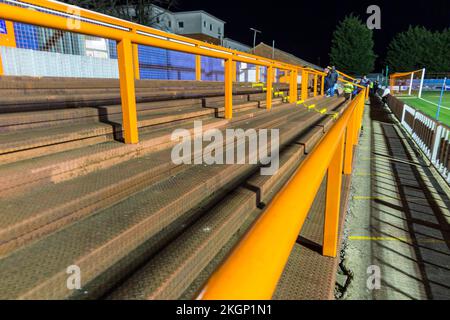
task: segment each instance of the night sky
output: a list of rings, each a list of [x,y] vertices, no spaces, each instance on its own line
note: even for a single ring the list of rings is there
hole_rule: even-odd
[[[450,0],[432,0],[420,1],[414,0],[392,1],[357,1],[341,0],[332,2],[320,0],[306,1],[302,0],[290,1],[284,0],[272,1],[270,5],[265,1],[241,0],[178,0],[178,4],[172,11],[204,10],[217,17],[227,22],[225,26],[225,36],[249,45],[253,45],[253,34],[248,28],[253,27],[264,32],[257,37],[257,43],[262,42],[272,45],[272,40],[276,40],[276,47],[291,53],[311,62],[324,66],[328,64],[332,33],[338,22],[352,12],[366,21],[369,15],[365,13],[368,6],[373,4],[380,5],[382,30],[374,30],[375,48],[376,53],[379,57],[377,61],[377,70],[382,67],[386,48],[396,32],[405,30],[411,25],[422,25],[432,30],[440,30],[450,27]]]

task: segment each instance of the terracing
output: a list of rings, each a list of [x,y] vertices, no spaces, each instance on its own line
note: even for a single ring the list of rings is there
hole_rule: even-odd
[[[269,201],[290,177],[307,154],[334,123],[331,111],[342,112],[346,105],[343,98],[326,99],[322,97],[311,98],[306,102],[328,111],[325,115],[295,104],[282,103],[282,98],[275,98],[271,113],[265,109],[265,94],[262,88],[252,88],[251,84],[240,83],[233,94],[235,113],[232,120],[223,119],[223,85],[219,83],[198,82],[142,81],[137,82],[137,105],[141,142],[135,146],[121,143],[121,122],[117,81],[107,80],[39,79],[6,77],[1,80],[2,91],[11,98],[1,101],[1,153],[0,276],[1,298],[37,298],[41,299],[84,298],[142,298],[175,299],[197,293],[192,286],[201,284],[213,270],[207,266],[233,247],[229,244],[245,231],[261,212],[261,206]],[[174,141],[170,140],[172,132],[180,127],[192,130],[197,120],[202,120],[204,129],[216,128],[221,131],[231,128],[280,128],[280,169],[274,176],[262,176],[258,170],[260,165],[176,165],[169,160]],[[66,286],[66,268],[71,265],[78,265],[83,273],[83,288],[74,292]],[[287,85],[279,85],[279,91],[287,92]]]
[[[24,1],[0,1],[0,18],[57,31],[55,37],[65,32],[103,38],[113,44],[116,56],[105,60],[83,60],[100,73],[100,65],[118,69],[118,79],[4,76],[0,78],[0,211],[0,299],[209,299],[226,298],[328,299],[333,297],[340,233],[352,171],[353,149],[358,141],[366,91],[362,86],[359,95],[346,100],[342,97],[326,98],[324,94],[324,73],[303,65],[294,65],[216,46],[80,9],[79,15],[69,15],[65,3],[28,0]],[[140,50],[150,47],[181,52],[195,74],[192,81],[141,80]],[[202,62],[204,58],[220,60],[223,82],[202,80]],[[245,139],[217,139],[228,134],[230,128],[251,135],[271,129],[271,138],[253,145]],[[180,137],[196,147],[180,161],[173,158]],[[240,64],[251,65],[255,80],[250,83],[238,79]],[[13,65],[22,50],[7,50],[6,67]],[[73,56],[44,52],[58,64],[63,59],[75,61]],[[67,282],[77,269],[82,279],[80,285]],[[207,162],[204,151],[209,150],[214,159],[227,159],[226,166],[219,161]],[[70,28],[67,18],[79,21],[79,29]],[[269,175],[262,174],[276,161],[277,169]],[[304,288],[293,285],[304,277]],[[236,161],[241,151],[245,158]]]

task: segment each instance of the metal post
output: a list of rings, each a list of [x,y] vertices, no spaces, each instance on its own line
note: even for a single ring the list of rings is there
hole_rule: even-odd
[[[314,76],[314,85],[313,96],[316,97],[317,95],[318,78],[318,76],[316,73]]]
[[[250,28],[250,30],[254,31],[254,37],[253,44],[253,48],[252,52],[254,53],[254,52],[256,45],[256,39],[257,33],[261,33],[262,32],[258,30],[253,28]]]
[[[201,81],[202,75],[201,61],[201,57],[200,55],[196,55],[195,58],[195,71],[196,79],[197,81]]]
[[[425,67],[422,71],[422,75],[419,89],[419,93],[418,97],[421,98],[422,96],[422,92],[424,81],[426,71]]]
[[[273,68],[274,67],[271,66],[267,67],[267,73],[266,90],[267,88],[266,97],[266,109],[269,110],[271,109],[272,105],[272,91],[273,73]]]
[[[225,92],[225,118],[228,119],[232,119],[233,99],[233,74],[235,75],[236,74],[235,63],[231,58],[225,60],[225,76],[224,80]]]
[[[136,144],[139,140],[138,136],[137,117],[136,107],[135,86],[135,80],[133,62],[133,47],[130,39],[126,38],[117,43],[117,48],[119,72],[120,86],[122,106],[123,126],[125,143],[132,144]]]
[[[414,76],[414,72],[412,72],[411,76],[409,89],[408,94],[409,95],[413,94],[412,93],[412,88]]]
[[[326,76],[322,75],[321,80],[321,95],[323,96],[325,94],[324,89],[325,81],[325,77]]]
[[[308,97],[308,72],[304,69],[302,69],[301,76],[301,100],[306,100]]]
[[[140,70],[139,61],[138,46],[137,44],[133,44],[133,62],[135,79],[138,80],[140,79]]]
[[[439,150],[441,140],[442,132],[443,128],[442,125],[438,124],[435,130],[435,132],[432,146],[434,146],[431,149],[431,160],[433,164],[436,164],[437,156],[437,154]]]
[[[342,183],[343,156],[344,148],[344,136],[342,136],[328,168],[327,181],[326,200],[323,243],[323,256],[336,257],[337,253],[338,239],[338,233],[340,210],[340,206]]]
[[[237,82],[237,65],[236,61],[233,61],[232,65],[233,64],[232,80],[233,82]]]
[[[256,65],[255,68],[255,82],[259,82],[260,76],[260,66]]]
[[[297,71],[293,70],[291,70],[290,73],[290,93],[289,102],[292,103],[296,103],[298,95],[297,88]]]
[[[440,114],[442,103],[443,97],[446,87],[446,82],[447,78],[445,76],[444,80],[443,85],[441,92],[440,98],[438,106],[438,108],[436,116],[436,121],[439,121]]]
[[[349,176],[352,172],[353,151],[354,145],[353,136],[354,138],[354,125],[355,127],[354,118],[354,114],[353,114],[350,119],[347,128],[346,132],[345,145],[345,153],[344,170],[344,174]]]

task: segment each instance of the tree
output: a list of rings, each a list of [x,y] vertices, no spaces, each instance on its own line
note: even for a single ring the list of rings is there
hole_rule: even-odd
[[[412,27],[411,25],[408,30],[397,34],[389,44],[386,61],[393,71],[407,71],[425,68],[431,72],[441,72],[450,71],[450,40],[450,29],[443,30],[442,32],[435,32],[428,30],[424,27],[418,26]]]
[[[158,12],[152,10],[152,5],[157,5],[169,10],[170,9],[177,4],[177,0],[67,0],[68,3],[87,9],[113,16],[147,26],[153,26],[157,24],[158,17],[164,14],[164,11]]]
[[[357,17],[351,15],[344,18],[344,20],[340,22],[333,34],[332,45],[330,56],[330,60],[331,64],[336,66],[341,71],[352,74],[363,75],[373,71],[375,63],[376,56],[373,49],[374,45],[373,36],[373,31],[371,30]]]

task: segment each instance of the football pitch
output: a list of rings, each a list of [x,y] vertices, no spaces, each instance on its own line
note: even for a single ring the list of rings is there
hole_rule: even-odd
[[[436,119],[440,96],[440,92],[423,92],[421,98],[410,96],[399,96],[400,99],[410,106],[419,110],[430,116],[432,119]],[[450,92],[445,92],[442,101],[441,110],[440,112],[439,121],[450,127]]]

